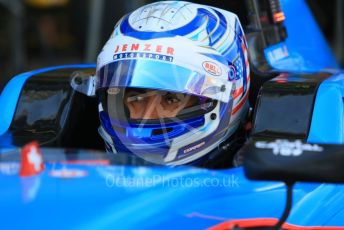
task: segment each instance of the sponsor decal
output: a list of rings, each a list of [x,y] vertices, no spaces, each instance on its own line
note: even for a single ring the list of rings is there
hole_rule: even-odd
[[[74,169],[70,169],[62,168],[64,169],[55,170],[51,170],[49,173],[49,175],[53,177],[66,179],[75,178],[79,178],[87,176],[88,172],[84,170]]]
[[[78,165],[110,165],[110,161],[105,159],[103,160],[74,160],[58,161],[63,164]]]
[[[202,63],[202,65],[205,71],[215,76],[220,76],[222,74],[222,70],[221,69],[216,63],[208,61],[206,61]]]
[[[115,87],[113,88],[109,88],[107,91],[108,94],[111,95],[118,95],[116,94],[120,93],[120,89]]]
[[[9,175],[9,176],[18,174],[20,168],[20,164],[16,162],[1,162],[0,165],[0,174]]]
[[[121,45],[117,45],[114,52],[116,55],[116,53],[131,52],[149,52],[162,54],[169,55],[174,55],[174,48],[172,47],[167,47],[162,45],[142,44],[123,44]]]
[[[42,155],[40,151],[38,142],[34,141],[24,146],[21,151],[21,163],[20,176],[24,177],[27,176],[31,176],[36,175],[43,171],[44,169],[44,164]]]
[[[158,60],[164,61],[173,62],[173,57],[171,56],[159,54],[154,53],[136,52],[128,52],[126,53],[122,53],[116,54],[113,56],[113,60],[131,59],[142,58]]]
[[[113,60],[129,59],[136,58],[143,58],[159,60],[172,62],[175,51],[173,47],[160,45],[133,43],[135,44],[127,44],[117,45],[115,48],[114,53]]]
[[[204,141],[198,144],[188,148],[183,151],[184,155],[185,154],[200,148],[201,147],[206,143]]]
[[[315,144],[302,143],[302,141],[298,140],[292,141],[280,139],[276,139],[278,140],[272,142],[258,141],[255,143],[255,147],[261,149],[272,149],[274,155],[289,156],[298,156],[302,155],[303,151],[307,151],[320,152],[324,151],[322,147]]]

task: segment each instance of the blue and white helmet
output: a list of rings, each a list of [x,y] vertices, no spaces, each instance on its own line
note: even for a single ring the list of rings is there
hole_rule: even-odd
[[[180,1],[164,1],[146,5],[123,17],[116,25],[113,33],[98,56],[97,67],[96,93],[99,99],[99,109],[101,125],[99,131],[105,142],[109,152],[133,154],[155,163],[172,165],[191,164],[204,157],[234,133],[248,110],[249,68],[247,53],[247,46],[242,28],[237,16],[230,12],[213,7]]]

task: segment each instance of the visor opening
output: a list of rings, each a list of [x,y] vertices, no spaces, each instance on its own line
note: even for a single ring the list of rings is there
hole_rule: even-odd
[[[173,128],[169,127],[171,128],[158,129],[154,129],[152,132],[152,136],[162,135],[162,134],[171,132],[172,130],[173,132]]]

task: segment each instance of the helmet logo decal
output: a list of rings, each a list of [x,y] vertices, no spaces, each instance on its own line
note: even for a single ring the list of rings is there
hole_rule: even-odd
[[[220,76],[222,74],[222,70],[221,69],[216,63],[208,61],[206,61],[202,63],[202,65],[205,71],[211,74],[212,75],[216,76]]]
[[[173,47],[160,45],[144,44],[135,43],[133,44],[125,44],[117,45],[114,51],[113,61],[114,60],[128,59],[139,58],[145,58],[159,60],[172,62],[174,53],[175,51]]]
[[[197,149],[198,149],[204,145],[205,145],[205,141],[202,142],[198,144],[188,148],[184,150],[183,151],[184,155],[186,153],[188,153]]]
[[[135,51],[145,51],[149,52],[160,53],[168,55],[174,55],[174,48],[172,47],[165,47],[161,45],[144,44],[140,44],[136,43],[137,44],[127,44],[117,45],[115,50],[114,53],[124,52]]]
[[[116,94],[120,93],[120,89],[118,88],[109,88],[107,91],[108,94],[111,95],[118,95]]]

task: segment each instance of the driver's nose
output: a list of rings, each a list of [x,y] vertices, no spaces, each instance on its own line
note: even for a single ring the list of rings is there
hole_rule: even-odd
[[[158,111],[157,106],[160,102],[161,100],[161,95],[157,94],[156,94],[148,97],[147,96],[147,100],[144,108],[141,109],[145,112],[143,112],[143,118],[141,119],[159,119],[159,115]]]

